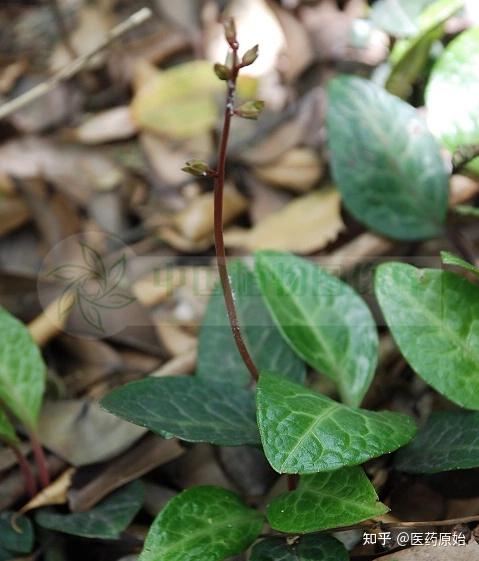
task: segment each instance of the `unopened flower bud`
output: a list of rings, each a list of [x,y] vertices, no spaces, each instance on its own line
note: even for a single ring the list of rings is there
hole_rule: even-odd
[[[225,36],[226,40],[229,44],[231,47],[236,46],[237,46],[237,38],[236,27],[235,22],[233,18],[228,18],[224,23]]]
[[[192,175],[200,177],[206,177],[214,175],[215,171],[210,168],[206,162],[197,159],[193,159],[186,162],[185,166],[181,170]]]
[[[250,101],[246,102],[239,107],[235,110],[235,114],[243,118],[256,120],[261,113],[265,105],[263,101],[257,100],[253,100],[255,101]]]
[[[225,80],[225,81],[229,80],[231,76],[231,72],[229,68],[225,65],[217,63],[214,66],[214,71],[217,77],[221,80]]]
[[[241,66],[248,66],[254,63],[258,56],[259,45],[256,45],[244,53],[243,58],[242,56]]]

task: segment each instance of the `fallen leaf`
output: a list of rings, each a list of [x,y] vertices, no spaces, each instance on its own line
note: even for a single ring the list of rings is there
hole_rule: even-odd
[[[90,117],[81,125],[74,130],[75,139],[86,144],[96,144],[129,138],[137,133],[137,128],[134,122],[132,121],[129,107],[124,106],[109,109]]]
[[[20,511],[23,514],[31,510],[47,506],[65,504],[67,503],[67,492],[71,484],[73,476],[75,473],[75,468],[67,468],[57,479],[44,489],[25,505]]]
[[[84,55],[91,51],[96,47],[104,43],[112,26],[112,22],[106,11],[98,7],[90,6],[84,6],[79,13],[79,22],[77,27],[69,36],[69,41],[77,55]],[[50,69],[53,73],[71,62],[72,58],[71,54],[65,46],[63,42],[60,42],[50,58]],[[105,57],[105,52],[101,52],[96,56],[91,59],[88,66],[92,68],[98,67],[103,61]]]
[[[120,420],[101,409],[97,403],[83,400],[50,401],[45,403],[41,413],[38,432],[43,445],[74,466],[81,466],[104,461],[122,452],[141,437],[146,431],[142,428]]]
[[[173,224],[182,235],[188,239],[194,241],[198,241],[203,239],[213,233],[213,222],[214,196],[212,192],[204,193],[197,197],[182,211],[177,214],[173,220]],[[226,184],[224,189],[223,206],[223,224],[227,224],[246,210],[247,206],[247,201],[244,196],[239,193],[234,186],[230,184]]]
[[[327,188],[295,199],[278,212],[268,216],[260,223],[250,230],[231,230],[225,232],[225,242],[227,246],[232,247],[240,246],[252,251],[264,249],[271,249],[289,251],[306,254],[320,249],[336,239],[338,235],[344,228],[340,213],[340,195],[334,188]]]
[[[270,3],[269,5],[279,21],[285,37],[285,48],[280,57],[279,69],[288,81],[293,81],[314,61],[314,54],[310,38],[304,26],[298,20],[295,16],[275,3]]]
[[[132,481],[141,477],[150,471],[183,455],[185,451],[175,439],[166,440],[151,434],[120,457],[115,459],[96,477],[80,489],[69,489],[69,506],[73,512],[82,512],[88,510],[97,504],[100,500],[113,491]]]
[[[156,323],[156,327],[160,339],[168,353],[172,356],[180,356],[197,347],[196,338],[180,327],[174,325],[170,325],[164,322],[160,316]]]
[[[12,62],[4,67],[0,71],[0,94],[7,94],[13,87],[19,78],[23,75],[27,68],[28,64],[26,58],[21,58],[20,60]]]
[[[274,161],[267,165],[255,167],[253,171],[260,179],[271,185],[299,192],[304,192],[309,190],[318,182],[322,175],[322,163],[317,153],[308,148],[294,148],[282,155],[279,159]]]
[[[22,226],[29,221],[31,215],[28,207],[23,200],[17,197],[13,198],[0,197],[0,237]]]
[[[93,190],[109,189],[119,184],[123,178],[123,171],[108,158],[99,153],[97,149],[76,147],[50,141],[45,138],[25,137],[20,140],[14,140],[0,145],[0,173],[25,179],[30,178],[42,177],[55,184],[60,191],[64,193],[73,201],[79,204],[86,205]]]
[[[209,62],[202,60],[194,60],[159,72],[138,89],[132,101],[131,108],[133,119],[140,128],[176,139],[183,139],[196,136],[210,130],[215,126],[218,116],[218,109],[215,99],[215,94],[220,94],[225,86],[217,79]]]

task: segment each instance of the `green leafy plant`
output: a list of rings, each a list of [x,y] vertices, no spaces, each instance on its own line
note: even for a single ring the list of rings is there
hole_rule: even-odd
[[[0,310],[0,439],[13,449],[23,473],[28,491],[33,496],[36,491],[35,481],[27,462],[18,448],[19,441],[14,428],[11,423],[10,415],[22,423],[29,435],[38,466],[40,480],[43,486],[47,486],[49,482],[49,474],[44,455],[36,433],[37,424],[45,387],[45,378],[46,368],[39,349],[33,340],[26,326],[2,308]]]
[[[414,419],[403,412],[369,410],[363,405],[377,370],[379,351],[378,328],[368,304],[355,289],[326,268],[288,253],[261,251],[254,254],[252,268],[240,260],[227,265],[223,231],[223,197],[229,136],[232,118],[258,119],[265,105],[257,99],[236,105],[236,85],[241,69],[254,63],[259,53],[256,45],[240,56],[234,20],[225,23],[225,37],[230,49],[226,62],[213,66],[217,78],[226,84],[225,108],[217,161],[188,160],[183,171],[214,182],[214,235],[219,282],[209,300],[199,338],[197,369],[195,376],[152,377],[120,386],[102,399],[104,409],[121,418],[151,430],[163,438],[222,446],[251,446],[260,448],[273,471],[286,475],[288,490],[271,497],[263,510],[245,502],[233,492],[216,486],[193,486],[171,499],[151,524],[139,561],[221,561],[249,550],[249,561],[348,561],[348,551],[331,533],[335,530],[382,522],[390,507],[371,482],[366,462],[378,458],[404,473],[424,474],[479,467],[479,321],[479,290],[476,265],[449,252],[442,252],[443,263],[460,271],[416,267],[407,263],[387,262],[376,267],[374,293],[387,326],[408,366],[426,383],[458,408],[433,414],[418,430]],[[425,240],[447,233],[449,173],[442,158],[439,141],[452,150],[476,143],[475,131],[457,116],[451,121],[436,112],[437,83],[468,72],[472,90],[477,85],[463,53],[477,42],[477,29],[469,30],[450,43],[434,66],[426,94],[434,136],[413,106],[400,98],[407,98],[428,61],[435,41],[444,34],[444,22],[463,5],[459,0],[447,0],[393,3],[399,22],[386,17],[389,0],[380,0],[373,9],[373,19],[399,39],[391,54],[385,88],[367,79],[347,75],[331,79],[328,90],[327,130],[332,175],[342,195],[345,208],[364,226],[395,240]],[[0,308],[0,438],[17,454],[30,494],[37,492],[31,470],[19,449],[15,423],[20,423],[30,435],[42,485],[48,485],[48,469],[35,433],[45,388],[45,364],[25,325]],[[35,513],[34,523],[43,531],[101,540],[117,540],[145,502],[143,486],[138,480],[114,492],[89,511],[67,514],[48,507]],[[4,512],[0,517],[0,560],[32,552],[35,528],[28,519]],[[218,90],[202,67],[191,66],[189,80],[205,82],[205,91],[190,104],[203,107],[198,124],[185,121],[176,136],[209,127],[217,109],[205,93]],[[451,158],[451,170],[459,165],[474,170],[476,150],[464,149],[459,160]],[[328,383],[308,387],[307,369],[323,374]],[[101,281],[122,276],[125,263],[120,259]],[[176,91],[166,100],[187,115]],[[468,116],[477,110],[477,102],[468,100]],[[478,209],[455,210],[474,217]],[[85,253],[91,261],[100,258],[94,251]],[[171,129],[167,119],[160,119],[164,130]]]
[[[417,430],[413,419],[402,413],[358,408],[373,380],[378,360],[378,333],[367,303],[350,286],[325,269],[291,254],[266,251],[255,253],[253,271],[239,261],[227,268],[222,228],[222,198],[229,130],[232,116],[257,117],[263,103],[249,102],[237,110],[234,105],[236,80],[242,65],[253,63],[258,53],[254,47],[240,60],[233,21],[226,24],[226,38],[231,50],[226,64],[214,66],[218,78],[227,82],[227,101],[216,169],[201,161],[187,162],[185,172],[215,180],[215,245],[220,282],[210,298],[200,335],[197,374],[191,377],[147,379],[118,388],[102,400],[104,409],[168,438],[222,445],[260,445],[273,470],[288,475],[289,491],[272,498],[264,515],[244,505],[234,493],[215,487],[193,487],[170,501],[151,526],[140,561],[219,561],[243,551],[256,541],[265,522],[278,533],[310,535],[291,542],[276,536],[255,543],[250,558],[254,561],[301,559],[311,561],[347,559],[347,553],[337,539],[317,533],[384,516],[389,508],[381,502],[361,463],[402,449],[395,464],[406,471],[419,453],[426,458],[416,464],[427,464],[428,450],[421,442],[430,435],[426,426],[413,441]],[[343,195],[345,205],[357,219],[377,231],[398,239],[425,239],[445,232],[449,180],[437,143],[414,108],[366,80],[347,76],[334,79],[329,88],[328,128],[333,174]],[[376,295],[391,332],[404,356],[419,375],[441,393],[463,406],[477,408],[477,387],[469,382],[479,370],[474,350],[467,341],[477,337],[478,287],[450,271],[420,269],[400,263],[387,263],[378,267],[375,284]],[[342,403],[305,386],[305,364],[330,378]],[[464,466],[452,453],[441,462],[428,458],[439,471]],[[384,135],[384,126],[390,126],[393,118],[394,134]],[[445,261],[465,265],[449,257]],[[474,422],[472,417],[457,422]],[[448,441],[444,433],[436,437]]]

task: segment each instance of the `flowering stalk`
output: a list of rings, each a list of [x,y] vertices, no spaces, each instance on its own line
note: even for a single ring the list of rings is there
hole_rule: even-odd
[[[216,64],[214,69],[219,79],[227,81],[227,89],[223,125],[220,141],[217,169],[213,170],[204,162],[193,160],[187,162],[183,170],[194,175],[214,177],[214,235],[217,266],[222,287],[228,318],[237,348],[254,381],[259,380],[259,372],[247,348],[241,333],[235,302],[227,268],[226,255],[223,234],[223,199],[227,150],[232,117],[236,115],[244,118],[255,119],[259,116],[264,104],[259,101],[248,102],[238,108],[235,108],[235,98],[237,81],[240,69],[251,64],[256,60],[258,53],[258,47],[256,46],[246,52],[240,61],[238,57],[239,48],[234,21],[230,19],[225,24],[225,37],[231,49],[230,64]]]

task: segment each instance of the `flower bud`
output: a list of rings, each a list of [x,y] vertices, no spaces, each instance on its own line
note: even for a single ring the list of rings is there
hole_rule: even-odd
[[[239,107],[235,110],[235,114],[243,118],[256,120],[261,113],[265,105],[263,101],[257,100],[253,100],[255,101],[250,101],[246,102]]]
[[[215,171],[211,169],[207,163],[201,160],[193,159],[186,162],[185,166],[181,170],[192,175],[200,177],[206,177],[214,175]]]
[[[233,18],[228,18],[224,23],[225,37],[230,46],[233,47],[233,46],[237,47],[237,38],[236,27],[235,22]]]
[[[229,80],[231,76],[231,72],[229,68],[225,65],[217,63],[214,66],[214,71],[217,77],[221,80],[225,80],[225,81]]]
[[[241,65],[242,66],[248,66],[254,63],[258,56],[259,45],[256,45],[247,51],[246,51],[242,58]]]

